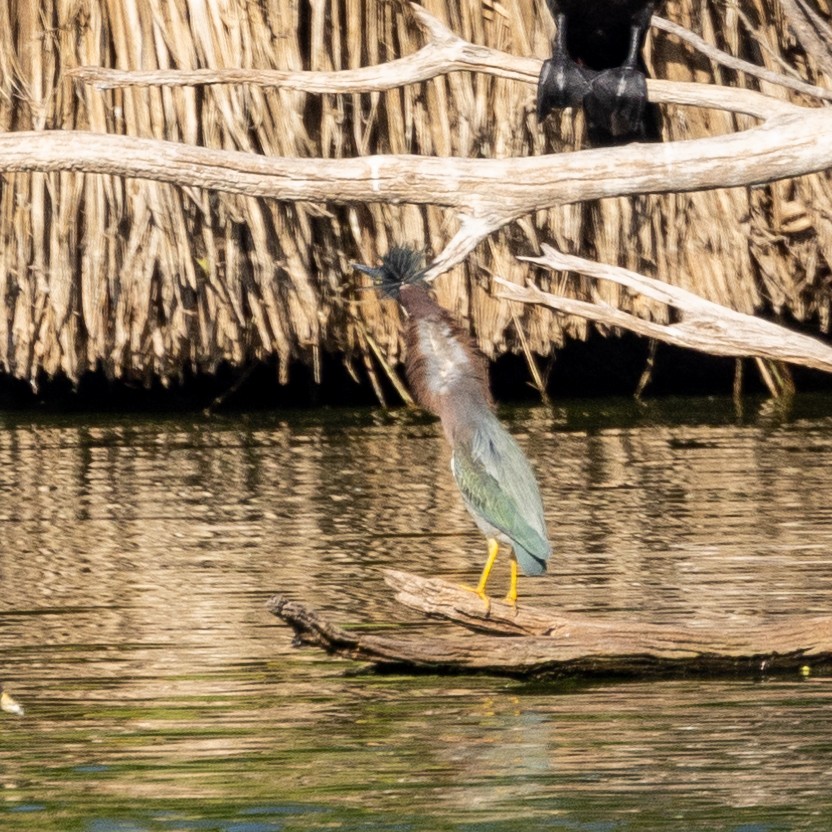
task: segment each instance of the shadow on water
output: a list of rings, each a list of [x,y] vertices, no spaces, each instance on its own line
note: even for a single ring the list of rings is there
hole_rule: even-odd
[[[353,664],[291,647],[291,635],[263,610],[273,592],[290,594],[350,625],[373,621],[418,628],[422,619],[395,606],[381,576],[391,566],[455,580],[474,580],[484,559],[484,543],[456,495],[438,425],[421,416],[364,410],[282,414],[214,419],[50,419],[17,413],[0,422],[0,677],[28,709],[24,717],[0,714],[0,829],[77,830],[446,830],[828,830],[832,821],[832,801],[825,786],[832,768],[832,687],[828,679],[525,683],[504,679],[350,675]],[[660,622],[703,618],[730,623],[735,616],[829,613],[832,597],[830,476],[832,453],[832,399],[806,396],[785,414],[764,403],[748,403],[741,418],[726,400],[687,400],[640,407],[628,401],[566,402],[550,412],[536,407],[502,412],[538,470],[555,552],[549,576],[520,586],[528,604]],[[494,592],[507,576],[497,563]]]

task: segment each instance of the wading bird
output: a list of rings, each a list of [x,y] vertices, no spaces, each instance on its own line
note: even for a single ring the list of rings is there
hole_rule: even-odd
[[[24,715],[24,709],[3,687],[2,683],[0,683],[0,710],[20,716]]]
[[[660,0],[545,0],[556,21],[557,29],[552,58],[544,62],[538,83],[537,118],[541,122],[552,109],[584,106],[589,143],[593,146],[610,146],[636,141],[661,141],[661,119],[658,107],[647,100],[646,71],[641,52],[652,15]]]
[[[540,494],[534,474],[523,452],[494,415],[488,384],[486,360],[473,341],[448,312],[438,305],[423,280],[422,255],[410,248],[396,247],[383,257],[381,266],[375,268],[356,264],[352,266],[371,277],[383,296],[397,298],[409,317],[405,336],[407,349],[406,374],[417,402],[439,417],[452,453],[452,472],[466,506],[487,539],[488,556],[475,592],[488,604],[487,582],[502,542],[512,548],[510,585],[505,601],[516,604],[518,563],[525,576],[544,574],[551,553]]]

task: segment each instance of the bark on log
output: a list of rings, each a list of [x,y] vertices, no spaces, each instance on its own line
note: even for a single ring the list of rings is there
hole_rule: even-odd
[[[473,593],[441,580],[391,570],[386,573],[386,582],[397,591],[396,599],[410,607],[460,624],[477,633],[446,633],[440,636],[369,634],[364,630],[353,632],[328,622],[304,605],[277,595],[268,602],[268,609],[294,629],[298,643],[318,646],[330,653],[374,664],[379,667],[461,673],[478,672],[522,677],[541,676],[625,676],[759,674],[802,672],[808,666],[813,672],[832,670],[832,616],[779,618],[771,621],[738,620],[732,624],[695,622],[670,625],[593,618],[547,611],[520,604],[517,609],[493,599],[489,608]]]

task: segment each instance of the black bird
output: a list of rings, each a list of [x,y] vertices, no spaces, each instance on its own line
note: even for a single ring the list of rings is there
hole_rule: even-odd
[[[647,101],[646,71],[641,52],[652,15],[660,0],[545,0],[556,21],[557,31],[552,58],[544,62],[538,84],[537,117],[540,122],[555,108],[584,106],[589,143],[593,146],[619,145],[634,141],[661,141],[661,122],[658,106]]]

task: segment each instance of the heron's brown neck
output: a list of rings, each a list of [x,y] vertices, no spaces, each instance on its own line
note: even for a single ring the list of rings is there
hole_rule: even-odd
[[[408,285],[401,288],[400,301],[410,317],[406,335],[407,351],[406,373],[415,397],[419,404],[439,416],[449,441],[468,431],[474,412],[491,409],[492,402],[488,386],[486,359],[477,348],[469,334],[459,326],[449,313],[437,304],[425,286]]]

